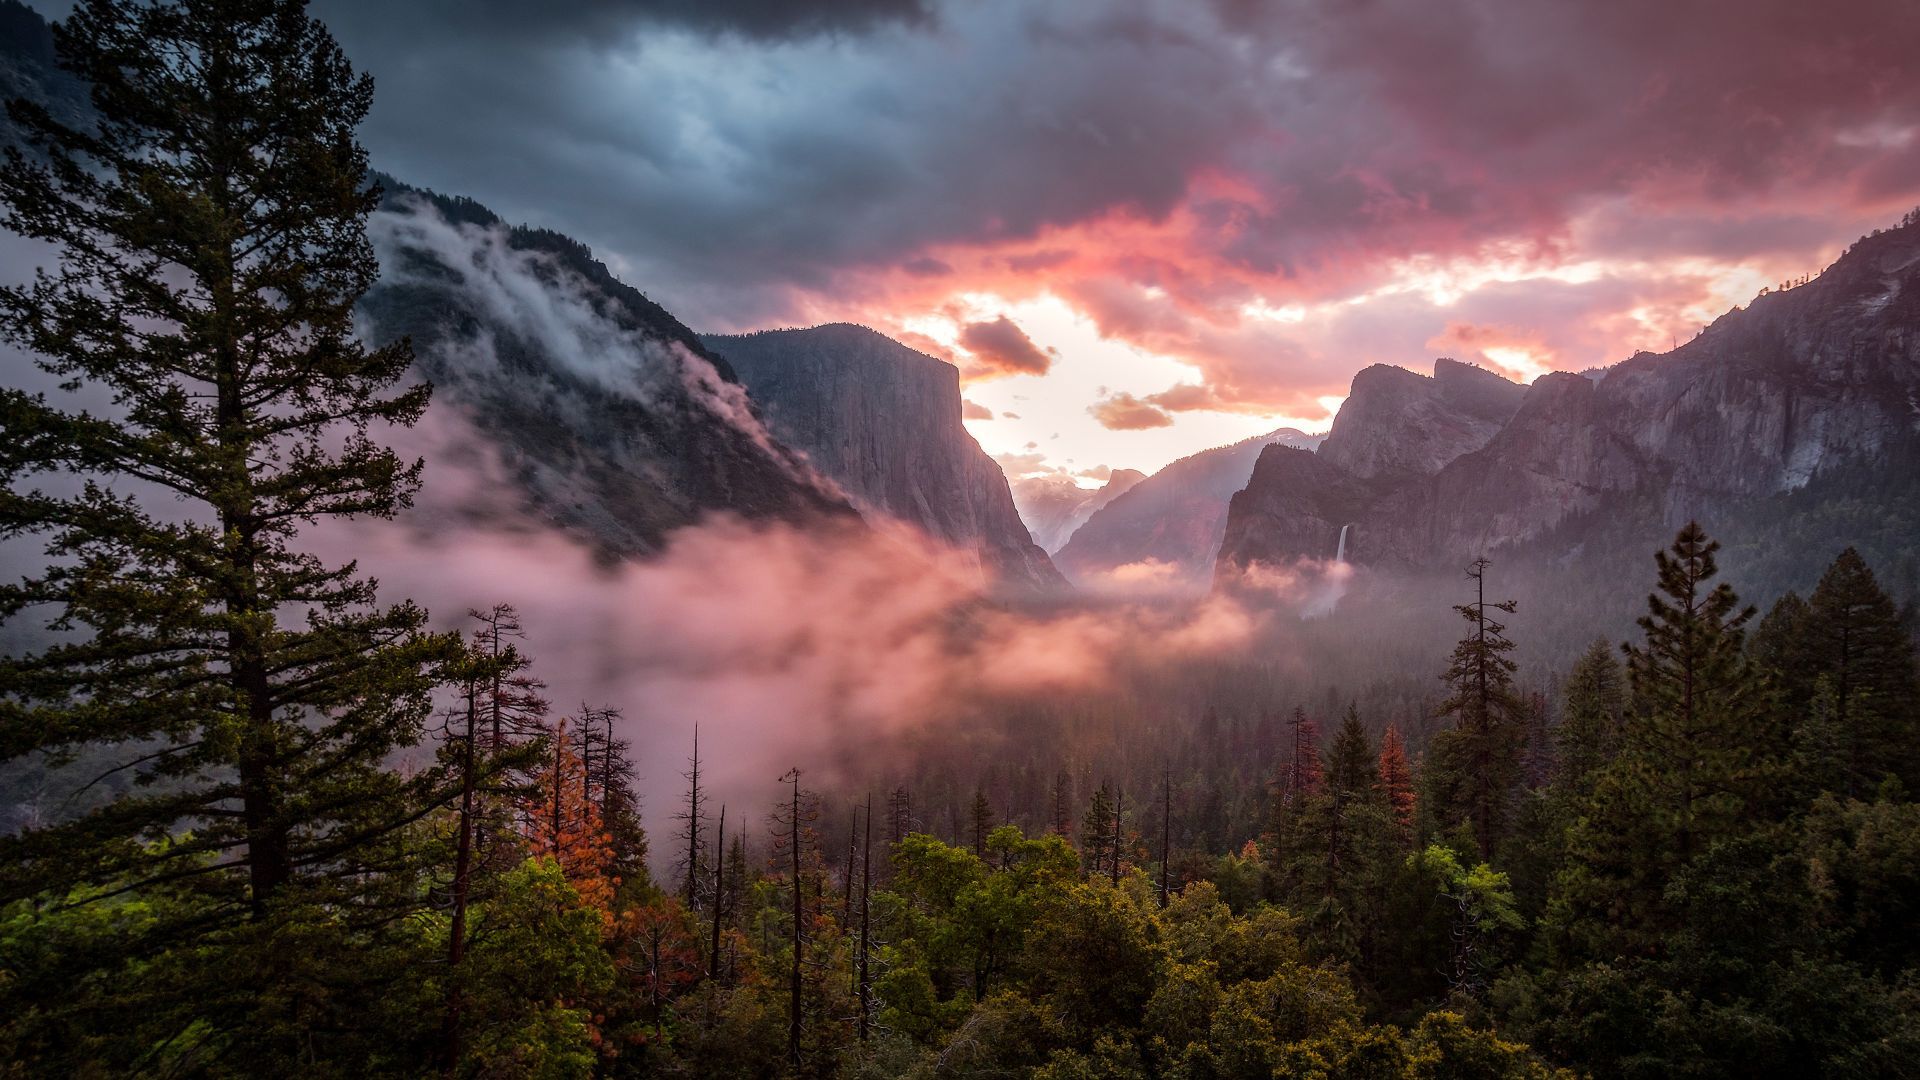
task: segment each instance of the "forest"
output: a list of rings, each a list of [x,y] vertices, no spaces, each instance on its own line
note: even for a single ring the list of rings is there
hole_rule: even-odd
[[[472,611],[452,630],[350,562],[328,562],[301,543],[316,521],[392,517],[410,506],[422,472],[380,437],[421,419],[432,388],[409,378],[409,344],[361,341],[352,311],[378,272],[364,229],[381,196],[356,135],[373,91],[303,4],[284,0],[86,1],[55,30],[61,62],[90,86],[96,118],[84,125],[22,100],[7,107],[22,140],[0,168],[4,226],[58,254],[54,268],[0,291],[0,336],[35,358],[50,390],[0,389],[0,538],[44,554],[30,575],[0,586],[0,617],[34,645],[0,658],[0,761],[14,778],[58,772],[85,781],[0,834],[0,1077],[985,1077],[1100,1078],[1911,1077],[1920,1074],[1920,719],[1914,614],[1843,544],[1821,576],[1757,611],[1719,571],[1720,541],[1690,522],[1616,586],[1641,612],[1626,641],[1596,637],[1565,672],[1517,664],[1518,611],[1485,558],[1454,580],[1450,626],[1409,678],[1284,700],[1261,672],[1199,670],[1160,693],[1185,713],[1155,735],[1099,700],[1039,703],[1000,722],[1048,734],[996,745],[993,730],[915,732],[909,758],[876,757],[860,774],[803,760],[744,808],[713,797],[711,744],[673,762],[637,762],[617,703],[571,706],[576,690],[544,681],[540,645],[508,603]],[[641,772],[685,780],[671,804],[643,806]]]

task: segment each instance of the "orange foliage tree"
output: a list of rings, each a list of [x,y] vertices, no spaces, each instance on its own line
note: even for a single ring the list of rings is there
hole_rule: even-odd
[[[1384,796],[1404,841],[1411,838],[1415,813],[1416,797],[1411,768],[1408,763],[1403,740],[1396,726],[1390,725],[1384,735],[1379,757],[1377,787]]]
[[[567,720],[562,718],[556,726],[545,760],[535,774],[523,815],[523,832],[531,854],[553,859],[585,902],[604,911],[610,911],[618,881],[610,871],[614,856],[612,840],[602,821],[599,808],[587,792],[586,768],[567,738]]]

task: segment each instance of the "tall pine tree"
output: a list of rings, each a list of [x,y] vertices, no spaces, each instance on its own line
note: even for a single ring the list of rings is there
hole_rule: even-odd
[[[1766,683],[1744,652],[1744,627],[1753,614],[1725,582],[1715,584],[1717,546],[1695,522],[1687,524],[1668,551],[1656,553],[1659,590],[1648,598],[1648,614],[1639,620],[1644,641],[1625,646],[1630,703],[1616,757],[1593,774],[1591,793],[1575,802],[1577,816],[1566,838],[1566,857],[1553,885],[1562,944],[1595,956],[1654,953],[1663,948],[1681,916],[1671,908],[1670,885],[1717,845],[1751,830],[1774,777],[1767,734]]]
[[[1867,794],[1886,775],[1898,776],[1911,788],[1920,780],[1920,746],[1915,746],[1916,715],[1920,715],[1913,644],[1903,628],[1897,608],[1877,582],[1871,569],[1852,547],[1842,552],[1822,577],[1808,601],[1803,630],[1811,677],[1826,679],[1831,692],[1831,718],[1844,738],[1848,794]]]
[[[61,63],[91,83],[97,126],[76,131],[31,104],[9,107],[17,128],[39,152],[9,157],[0,174],[5,226],[56,248],[58,262],[28,285],[0,289],[0,332],[64,385],[106,404],[88,412],[40,394],[0,390],[0,537],[42,537],[52,564],[0,593],[0,618],[44,617],[60,635],[57,645],[0,663],[0,756],[65,752],[90,744],[118,747],[146,788],[78,821],[11,836],[0,847],[5,895],[111,880],[130,885],[193,876],[238,887],[226,894],[261,916],[288,886],[334,880],[353,890],[367,879],[356,853],[449,796],[439,769],[403,776],[383,767],[391,753],[420,739],[438,666],[459,655],[456,638],[423,634],[424,612],[412,605],[380,606],[371,580],[301,549],[301,527],[328,518],[388,517],[408,504],[420,471],[374,439],[374,428],[414,423],[428,402],[428,387],[402,384],[412,358],[404,341],[368,349],[353,336],[352,307],[378,272],[364,227],[377,202],[355,134],[373,90],[296,0],[176,0],[142,5],[86,0],[54,31]]]
[[[1508,830],[1511,798],[1521,779],[1528,724],[1526,705],[1512,685],[1515,664],[1507,655],[1515,646],[1505,635],[1506,625],[1489,616],[1489,612],[1513,613],[1517,602],[1486,600],[1487,559],[1477,559],[1467,572],[1475,587],[1475,601],[1454,608],[1470,625],[1469,632],[1456,646],[1443,678],[1451,691],[1439,711],[1454,722],[1434,737],[1423,776],[1428,785],[1426,803],[1439,828],[1465,827],[1483,860],[1488,859]]]

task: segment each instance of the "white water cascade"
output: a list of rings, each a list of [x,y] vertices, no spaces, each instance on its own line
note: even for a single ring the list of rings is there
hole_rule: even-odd
[[[1351,527],[1350,523],[1342,526],[1339,534],[1336,555],[1336,562],[1345,563],[1344,555],[1347,539],[1348,531]]]

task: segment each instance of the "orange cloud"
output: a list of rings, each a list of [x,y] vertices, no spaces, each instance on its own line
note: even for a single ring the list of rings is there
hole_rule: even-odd
[[[1088,408],[1088,412],[1103,426],[1111,430],[1143,430],[1170,426],[1174,420],[1165,411],[1130,394],[1122,392],[1105,397]]]
[[[1468,322],[1448,322],[1442,332],[1429,339],[1426,344],[1445,353],[1462,355],[1510,379],[1527,383],[1542,370],[1554,369],[1558,358],[1554,350],[1540,333],[1501,326],[1478,325]]]
[[[959,343],[972,355],[974,362],[963,369],[963,375],[971,380],[1018,374],[1043,375],[1050,369],[1053,357],[1050,352],[1037,346],[1022,329],[1004,314],[993,320],[968,323],[960,332]]]

